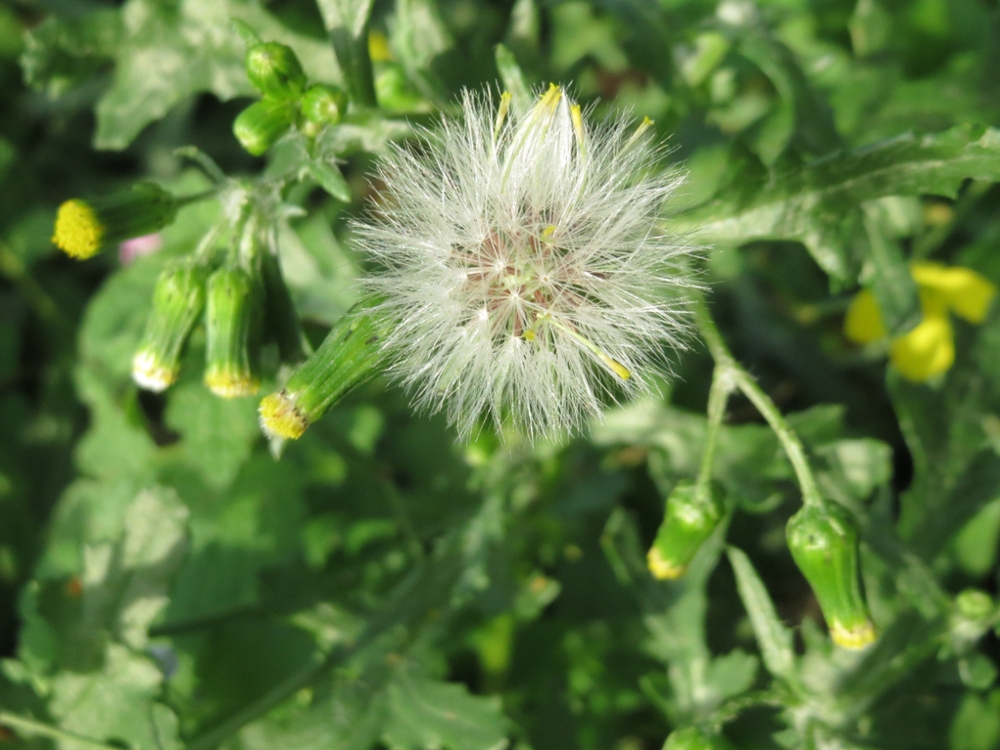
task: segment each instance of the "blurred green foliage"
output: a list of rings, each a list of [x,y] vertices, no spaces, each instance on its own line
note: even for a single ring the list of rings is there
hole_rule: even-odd
[[[127,0],[123,3],[16,0],[0,10],[0,510],[0,747],[343,750],[646,749],[674,746],[995,750],[1000,747],[998,548],[1000,541],[1000,310],[978,327],[955,321],[956,363],[935,383],[911,383],[885,366],[884,347],[855,348],[842,335],[843,314],[858,285],[872,289],[894,334],[916,323],[917,292],[905,265],[911,258],[967,266],[1000,285],[1000,121],[1000,9],[985,0],[384,0]],[[784,524],[800,503],[796,480],[775,436],[748,400],[732,398],[712,471],[734,508],[679,582],[656,582],[643,562],[671,488],[699,473],[712,360],[696,340],[659,398],[615,408],[585,436],[563,444],[503,447],[490,435],[460,447],[441,420],[414,415],[399,390],[377,378],[349,396],[274,461],[258,432],[254,399],[218,400],[199,383],[205,334],[195,331],[180,382],[163,396],[138,391],[129,374],[157,275],[167,262],[190,251],[218,217],[212,202],[186,207],[154,253],[127,263],[110,254],[81,265],[59,256],[49,242],[56,206],[69,197],[106,193],[149,178],[185,195],[208,184],[175,149],[195,144],[233,175],[311,173],[287,198],[306,210],[279,230],[283,270],[312,343],[356,300],[359,269],[348,220],[366,209],[376,155],[454,106],[461,87],[493,88],[500,77],[517,94],[551,80],[566,82],[598,118],[626,110],[648,118],[690,175],[668,221],[710,242],[703,279],[729,347],[788,417],[805,446],[822,494],[848,508],[861,524],[864,581],[880,640],[860,653],[830,644],[814,597],[784,547]],[[294,48],[311,80],[346,85],[358,103],[367,63],[378,108],[347,122],[309,152],[289,141],[266,163],[241,151],[230,126],[251,95],[235,21]],[[343,173],[320,170],[335,153]]]

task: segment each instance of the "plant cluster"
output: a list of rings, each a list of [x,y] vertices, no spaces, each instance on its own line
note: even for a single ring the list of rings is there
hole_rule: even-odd
[[[742,750],[1000,749],[1000,354],[1000,213],[1000,90],[989,76],[1000,12],[978,0],[674,1],[397,0],[138,0],[73,8],[22,1],[0,9],[0,90],[12,106],[0,113],[0,460],[0,748],[388,750]]]

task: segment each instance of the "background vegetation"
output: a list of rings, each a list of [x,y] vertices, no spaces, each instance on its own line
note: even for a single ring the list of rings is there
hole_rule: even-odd
[[[197,145],[232,175],[257,174],[267,163],[242,151],[231,123],[252,98],[233,18],[294,47],[313,80],[340,80],[329,36],[348,0],[136,0],[118,3],[22,0],[0,5],[0,654],[0,747],[330,750],[659,748],[672,730],[695,725],[741,748],[1000,748],[996,626],[1000,519],[1000,310],[977,326],[955,319],[956,363],[943,377],[915,384],[887,367],[884,346],[856,347],[843,334],[844,313],[859,284],[875,290],[891,332],[903,332],[919,308],[906,260],[923,259],[972,268],[1000,285],[1000,132],[1000,10],[987,0],[565,0],[378,0],[369,20],[379,112],[360,116],[337,148],[352,200],[337,200],[309,181],[292,186],[289,199],[306,210],[281,231],[282,264],[307,333],[315,344],[355,299],[358,264],[345,224],[370,198],[373,160],[388,142],[454,108],[460,89],[497,86],[495,44],[506,44],[530,85],[567,82],[598,118],[625,110],[650,118],[690,174],[671,221],[704,227],[710,304],[730,348],[797,428],[826,497],[848,506],[860,521],[865,585],[880,640],[859,653],[831,645],[814,597],[785,547],[784,524],[799,507],[799,488],[775,438],[749,400],[731,399],[713,472],[737,507],[679,582],[656,582],[643,565],[672,485],[697,473],[713,359],[697,340],[658,399],[614,409],[583,438],[507,450],[490,436],[459,446],[443,421],[414,415],[401,392],[377,378],[349,396],[274,461],[256,426],[256,399],[219,400],[200,384],[204,338],[196,331],[180,383],[161,397],[137,390],[128,377],[155,279],[166,261],[191,249],[216,217],[211,202],[185,209],[157,252],[126,263],[114,252],[77,264],[49,243],[56,207],[71,196],[104,194],[147,178],[186,194],[206,181],[175,149]]]

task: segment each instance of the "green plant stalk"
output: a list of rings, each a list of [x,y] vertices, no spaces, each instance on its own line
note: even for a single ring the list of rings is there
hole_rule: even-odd
[[[447,607],[454,586],[465,567],[461,547],[449,551],[439,558],[422,563],[395,588],[400,600],[375,618],[354,642],[337,645],[328,653],[315,652],[307,664],[259,698],[195,738],[185,746],[185,750],[212,750],[249,723],[265,715],[301,690],[343,664],[389,630],[401,626],[408,628],[427,620],[430,613]],[[422,601],[415,605],[407,601],[407,594],[415,589],[422,592]]]
[[[717,365],[713,371],[713,377],[708,399],[706,441],[696,482],[696,486],[703,491],[707,490],[710,486],[715,455],[720,430],[725,414],[725,410],[729,397],[736,386],[726,368]]]
[[[6,712],[0,710],[0,726],[6,726],[17,731],[34,736],[40,736],[52,739],[80,743],[104,750],[120,750],[117,747],[98,740],[24,717]]]
[[[695,315],[697,325],[721,374],[719,378],[729,381],[743,392],[759,411],[778,438],[795,472],[804,505],[820,504],[822,500],[816,481],[800,440],[772,400],[730,353],[709,312],[703,297],[697,296],[695,303]]]

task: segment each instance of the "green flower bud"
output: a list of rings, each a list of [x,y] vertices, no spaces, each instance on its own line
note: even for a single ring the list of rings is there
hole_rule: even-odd
[[[298,317],[288,289],[285,283],[277,256],[266,249],[262,254],[262,267],[265,296],[265,326],[278,345],[280,357],[283,362],[297,363],[305,358],[305,351]]]
[[[362,309],[348,313],[334,326],[321,346],[290,378],[285,388],[264,398],[259,407],[261,427],[272,438],[297,439],[337,401],[350,391],[370,378],[379,370],[382,361],[381,340],[385,334],[384,323],[369,311]]]
[[[793,558],[813,589],[828,625],[832,639],[836,644],[846,648],[862,648],[875,640],[876,635],[860,585],[859,572],[858,532],[850,514],[837,503],[807,504],[789,520],[786,529],[787,544]]]
[[[233,133],[247,152],[258,157],[263,154],[286,133],[295,121],[295,109],[291,103],[265,98],[249,106],[238,115],[233,124]]]
[[[211,391],[220,397],[229,398],[251,395],[259,389],[259,381],[252,365],[252,350],[254,346],[254,330],[258,311],[258,300],[253,280],[243,269],[227,267],[213,273],[208,282],[206,327],[207,333],[207,359],[204,381]]]
[[[720,735],[711,735],[693,726],[689,726],[673,731],[667,738],[662,750],[735,750],[734,746],[724,737]]]
[[[204,306],[206,272],[203,267],[189,263],[182,263],[166,269],[158,277],[153,296],[153,308],[147,320],[144,336],[134,357],[132,373],[134,381],[142,388],[156,392],[163,391],[175,382],[180,370],[180,358],[183,347]]]
[[[665,504],[665,516],[647,557],[648,568],[657,579],[676,579],[683,575],[698,549],[716,527],[724,515],[724,506],[719,489],[715,486],[702,488],[688,482],[680,482],[674,487]]]
[[[293,100],[301,96],[306,86],[307,78],[295,53],[289,46],[276,42],[264,42],[250,46],[246,54],[245,67],[249,80],[264,96],[278,99]]]
[[[182,202],[155,183],[139,183],[130,190],[94,200],[73,199],[62,203],[57,213],[52,242],[70,256],[81,260],[86,259],[124,240],[156,232],[173,222]]]
[[[319,126],[339,123],[346,112],[348,101],[347,93],[338,87],[321,84],[315,84],[306,91],[301,101],[301,110],[305,119]]]

